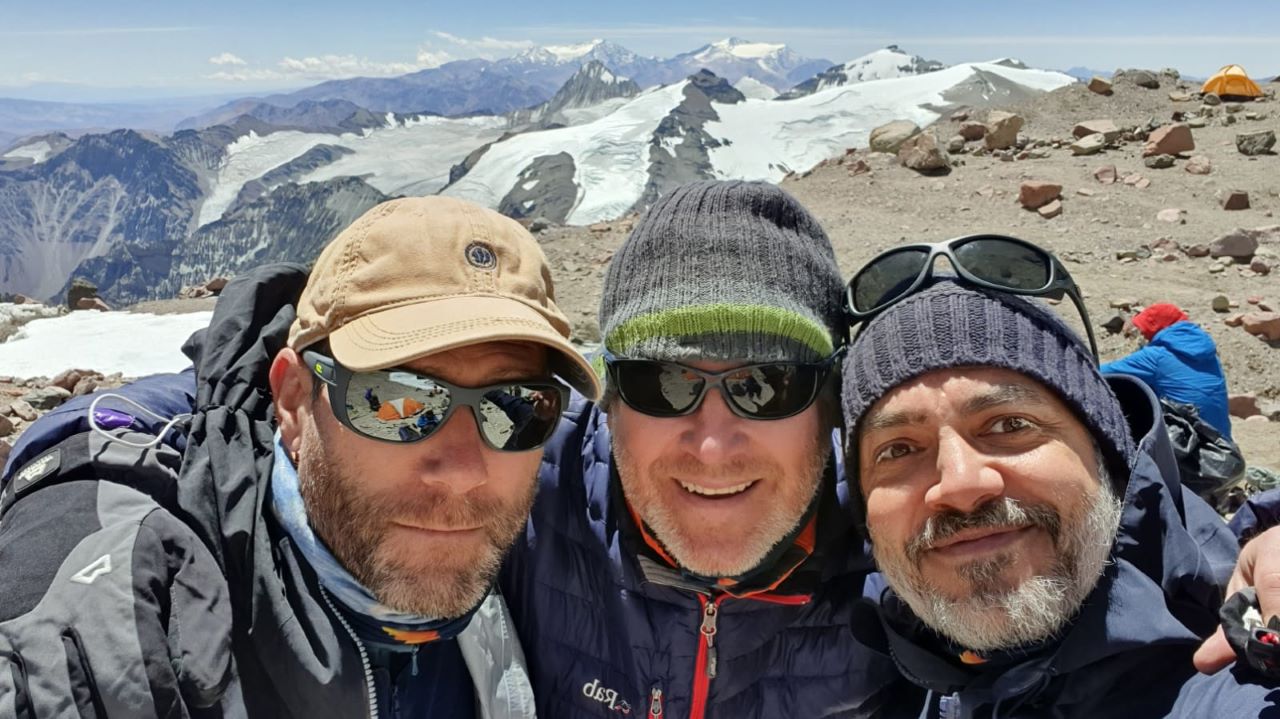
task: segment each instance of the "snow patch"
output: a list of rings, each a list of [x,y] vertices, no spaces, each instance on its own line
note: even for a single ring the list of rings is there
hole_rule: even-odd
[[[185,314],[157,315],[122,312],[79,311],[55,318],[34,320],[22,326],[12,338],[0,344],[0,364],[4,374],[19,377],[52,377],[67,369],[91,369],[107,374],[118,372],[130,377],[180,371],[190,365],[190,360],[181,352],[181,346],[191,333],[208,325],[213,313],[208,311]]]
[[[786,46],[782,44],[748,42],[733,38],[729,38],[711,44],[711,48],[742,59],[761,59],[770,57],[784,50]]]
[[[747,99],[770,100],[777,96],[778,92],[768,85],[750,76],[744,76],[738,82],[734,84],[735,89],[739,90]]]
[[[37,164],[44,162],[49,157],[53,150],[49,142],[42,140],[15,148],[4,154],[2,157],[8,159],[15,159],[28,158]]]

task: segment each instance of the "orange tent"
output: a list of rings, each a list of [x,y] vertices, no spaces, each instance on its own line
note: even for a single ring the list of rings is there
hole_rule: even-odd
[[[423,404],[408,397],[382,402],[377,414],[379,419],[385,421],[394,421],[410,417],[425,409]]]
[[[1207,93],[1211,92],[1223,96],[1229,96],[1255,98],[1263,94],[1258,85],[1250,78],[1245,70],[1239,65],[1226,65],[1204,83],[1202,92]]]

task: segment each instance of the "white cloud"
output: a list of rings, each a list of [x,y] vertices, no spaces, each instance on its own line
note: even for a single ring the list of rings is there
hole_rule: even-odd
[[[416,56],[417,65],[423,69],[438,67],[454,59],[450,53],[442,50],[436,51],[424,46],[419,49]]]
[[[298,58],[286,57],[279,61],[278,65],[284,73],[313,78],[333,78],[363,76],[387,76],[405,74],[420,69],[415,63],[405,62],[380,62],[353,55],[329,55]]]
[[[534,42],[527,40],[506,40],[489,37],[483,37],[476,39],[465,38],[441,31],[433,31],[432,33],[436,38],[459,48],[466,48],[474,51],[485,52],[499,51],[508,53],[526,49],[533,46]]]
[[[224,66],[228,65],[243,66],[248,64],[245,60],[229,52],[224,52],[220,54],[209,58],[209,62],[215,65]]]

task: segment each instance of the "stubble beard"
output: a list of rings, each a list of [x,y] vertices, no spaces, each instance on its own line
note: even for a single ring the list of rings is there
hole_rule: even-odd
[[[392,610],[433,619],[458,618],[483,601],[497,576],[503,558],[524,526],[536,492],[536,480],[529,482],[529,491],[510,506],[494,497],[477,495],[474,491],[460,497],[439,488],[415,483],[410,491],[374,495],[360,491],[361,483],[337,456],[327,456],[326,445],[314,431],[304,431],[298,470],[300,488],[310,525],[339,563],[382,604]],[[481,526],[485,540],[478,549],[441,552],[429,557],[402,547],[389,546],[388,538],[393,520],[434,526],[455,527]]]
[[[926,625],[961,646],[978,651],[1009,649],[1039,643],[1058,635],[1078,611],[1099,580],[1109,560],[1124,506],[1113,489],[1105,467],[1099,468],[1099,488],[1080,519],[1063,523],[1055,510],[1047,505],[1023,505],[1004,497],[962,518],[927,523],[925,531],[902,550],[888,551],[873,537],[872,548],[878,565],[891,587]],[[1011,588],[1003,578],[1003,570],[1015,557],[1008,551],[961,567],[957,572],[969,587],[964,597],[953,598],[929,582],[920,567],[920,556],[929,544],[964,527],[1022,523],[1028,521],[1050,533],[1057,555],[1048,570]]]

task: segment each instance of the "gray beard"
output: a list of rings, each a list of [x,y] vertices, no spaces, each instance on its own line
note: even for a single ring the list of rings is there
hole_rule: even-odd
[[[1100,488],[1081,520],[1059,526],[1054,542],[1058,557],[1048,571],[1009,589],[999,584],[1000,570],[1012,558],[1005,553],[965,567],[961,572],[973,589],[969,596],[958,600],[943,594],[924,578],[914,562],[906,558],[910,551],[887,558],[872,543],[875,557],[890,586],[926,625],[961,646],[978,651],[1008,649],[1040,642],[1058,635],[1076,613],[1097,584],[1109,560],[1123,509],[1104,466],[1098,467]],[[1023,511],[1007,498],[999,501],[1013,504],[1005,510],[1013,515]]]

